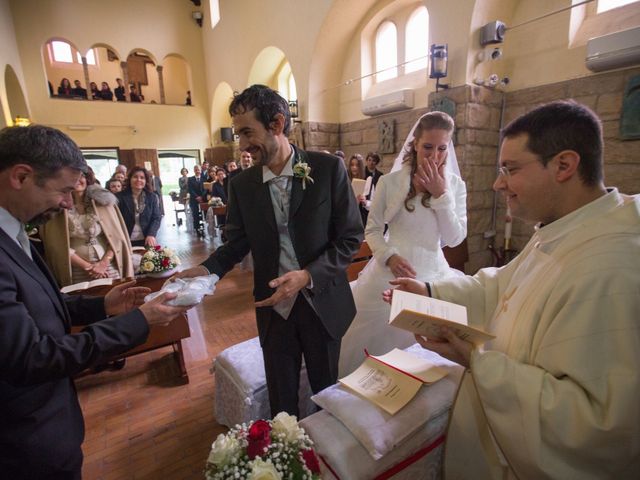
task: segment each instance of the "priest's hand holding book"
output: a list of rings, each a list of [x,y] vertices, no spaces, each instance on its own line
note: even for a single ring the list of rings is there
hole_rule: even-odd
[[[493,336],[466,325],[466,309],[460,306],[437,300],[428,301],[429,292],[425,283],[409,278],[398,278],[389,282],[396,288],[383,291],[383,300],[392,305],[390,324],[413,332],[417,342],[424,348],[435,352],[444,357],[469,369],[471,353],[476,347]],[[401,292],[409,292],[410,296],[397,294],[394,302],[394,291]],[[421,302],[420,296],[425,297]]]

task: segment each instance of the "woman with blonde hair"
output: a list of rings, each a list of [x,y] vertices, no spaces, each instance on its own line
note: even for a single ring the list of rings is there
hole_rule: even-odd
[[[84,281],[100,278],[118,278],[133,277],[134,273],[131,258],[132,251],[124,222],[117,206],[117,199],[112,193],[96,184],[93,172],[90,168],[79,180],[72,195],[75,205],[69,210],[65,210],[40,228],[40,234],[45,252],[46,260],[60,286],[64,286]]]
[[[371,206],[364,235],[374,255],[352,287],[357,313],[342,341],[339,371],[340,377],[353,372],[364,360],[364,348],[372,355],[384,354],[395,348],[405,348],[416,342],[412,334],[388,325],[390,306],[383,301],[381,295],[389,286],[389,281],[398,277],[410,277],[425,281],[439,280],[457,274],[448,264],[441,249],[442,245],[455,246],[463,241],[467,234],[466,187],[460,176],[454,149],[451,140],[455,124],[450,116],[442,112],[429,112],[418,120],[408,137],[391,173],[381,176]],[[389,232],[384,234],[386,224]]]

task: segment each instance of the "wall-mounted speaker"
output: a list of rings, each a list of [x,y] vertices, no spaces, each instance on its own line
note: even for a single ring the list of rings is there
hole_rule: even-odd
[[[222,127],[220,128],[221,140],[223,142],[232,142],[233,140],[233,131],[231,127]]]

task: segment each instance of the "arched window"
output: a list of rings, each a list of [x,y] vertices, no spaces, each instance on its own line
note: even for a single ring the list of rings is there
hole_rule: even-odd
[[[405,73],[413,72],[422,69],[426,69],[428,64],[429,38],[428,30],[429,26],[429,15],[426,7],[422,6],[416,9],[411,15],[406,26],[405,61],[411,61],[405,65]]]
[[[376,34],[375,49],[375,60],[376,58],[375,70],[380,73],[376,73],[376,81],[379,82],[389,79],[394,78],[398,76],[397,66],[397,30],[395,25],[389,21],[385,21],[379,27]]]
[[[71,46],[69,43],[61,41],[52,41],[51,44],[52,57],[51,60],[56,62],[69,63],[73,63],[73,58]]]
[[[297,91],[294,77],[292,73],[290,73],[288,77],[288,88],[289,92],[288,99],[291,100],[297,100]]]
[[[52,62],[67,63],[74,63],[82,64],[81,54],[67,42],[58,40],[50,41],[50,59]],[[93,49],[89,49],[86,56],[88,65],[96,65],[95,55]],[[74,58],[74,52],[75,54],[75,61]]]

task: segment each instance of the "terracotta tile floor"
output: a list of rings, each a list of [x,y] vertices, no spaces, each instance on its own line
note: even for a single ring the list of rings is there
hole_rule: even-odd
[[[252,274],[236,268],[220,281],[214,296],[208,297],[196,310],[197,315],[190,316],[191,337],[184,342],[186,364],[190,380],[189,384],[181,384],[171,346],[129,358],[122,371],[112,372],[108,371],[79,378],[76,382],[86,424],[86,437],[83,447],[85,458],[82,477],[86,480],[145,479],[202,479],[205,462],[212,442],[219,433],[227,430],[214,419],[214,378],[210,371],[214,357],[226,347],[257,335],[251,294],[253,283]],[[187,233],[184,226],[177,228],[173,225],[175,218],[173,211],[168,210],[158,237],[160,243],[176,249],[184,266],[196,265],[212,251],[212,242]]]

